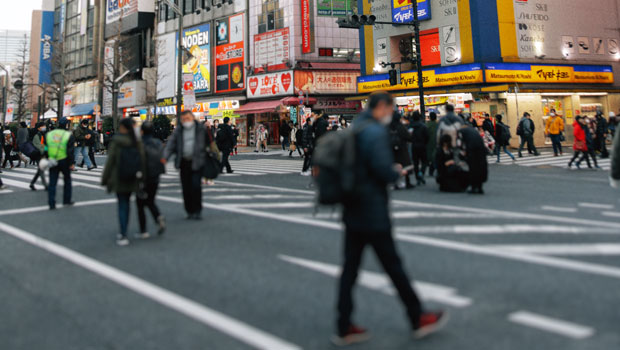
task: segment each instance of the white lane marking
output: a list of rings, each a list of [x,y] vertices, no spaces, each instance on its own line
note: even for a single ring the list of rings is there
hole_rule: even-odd
[[[526,254],[515,252],[497,250],[466,243],[415,235],[396,234],[395,238],[402,241],[452,250],[512,260],[545,266],[620,279],[620,268],[559,258]],[[343,225],[340,223],[323,221],[319,220],[295,216],[290,216],[267,212],[247,209],[231,206],[219,204],[215,204],[203,202],[204,207],[216,210],[276,220],[284,222],[300,224],[339,231],[343,231]],[[162,200],[181,204],[183,201],[179,198],[160,196],[158,198]]]
[[[16,209],[0,210],[0,216],[19,214],[30,213],[35,212],[48,211],[50,206],[46,205],[45,206],[41,206],[22,208]],[[88,206],[104,204],[116,203],[118,199],[112,198],[108,199],[93,200],[77,202],[72,206],[77,207]],[[63,207],[62,205],[58,205],[59,209]]]
[[[575,339],[584,339],[592,336],[596,332],[593,328],[566,321],[526,311],[517,311],[508,315],[508,320],[515,323],[545,331],[558,334],[563,336]]]
[[[542,210],[558,212],[571,213],[576,213],[577,211],[577,209],[576,208],[566,207],[562,207],[545,205],[541,207]]]
[[[391,216],[395,219],[403,219],[426,218],[434,218],[467,219],[495,218],[498,216],[493,216],[486,214],[457,213],[449,212],[411,211],[406,211],[404,212],[394,212]]]
[[[609,217],[613,217],[620,218],[620,212],[604,212],[602,213],[601,214],[601,215]]]
[[[223,200],[228,200],[251,199],[312,199],[313,197],[306,195],[288,195],[266,194],[250,194],[246,195],[221,195],[213,196],[205,195],[204,199]],[[262,207],[269,207],[274,204],[271,203],[263,203],[267,205]],[[257,205],[260,203],[254,203]],[[234,203],[230,205],[235,205]]]
[[[219,331],[257,349],[271,350],[271,349],[294,350],[302,349],[300,347],[262,331],[242,322],[168,290],[135,276],[70,249],[15,227],[0,222],[0,230],[14,237],[48,252],[128,289],[149,299]]]
[[[7,175],[5,174],[3,174],[2,179],[4,184],[7,185],[24,189],[29,189],[29,184],[25,183],[25,182],[9,179],[7,179]],[[39,188],[41,187],[36,187]]]
[[[550,234],[620,234],[617,229],[599,228],[572,226],[550,225],[505,224],[503,225],[496,224],[486,225],[460,225],[430,226],[400,226],[396,227],[396,232],[401,233],[424,234],[468,234],[479,235],[502,234],[522,234],[527,233]]]
[[[413,281],[412,284],[422,299],[460,308],[466,307],[472,304],[472,299],[458,295],[456,289],[451,287],[420,281]],[[396,293],[389,278],[384,274],[361,270],[359,273],[359,284],[369,289],[390,295],[395,295]],[[278,255],[281,260],[319,272],[332,277],[339,277],[341,270],[340,266],[284,255]]]
[[[471,207],[467,208],[459,206],[451,205],[429,203],[398,200],[391,200],[391,204],[403,207],[426,208],[442,210],[494,215],[495,216],[500,216],[504,218],[525,219],[555,222],[565,225],[572,224],[595,227],[606,227],[620,229],[620,223],[607,221],[584,219],[560,216],[553,216],[546,214],[540,214],[510,211],[506,211],[484,208],[475,208]],[[216,183],[231,186],[266,189],[278,192],[284,192],[310,194],[315,194],[314,191],[284,188],[280,188],[272,186],[260,185],[242,184],[233,182],[221,181],[216,180]]]
[[[81,174],[71,173],[71,179],[73,180],[75,179],[88,181],[92,182],[99,183],[101,182],[101,178],[100,175],[96,174]],[[32,175],[30,178],[35,174],[36,170],[32,169],[18,169],[17,171],[28,173]],[[24,174],[19,174],[19,177],[26,178],[30,177],[29,176]],[[14,176],[18,176],[17,174],[13,173],[7,173]],[[60,178],[62,178],[62,175],[60,175]]]
[[[610,210],[614,209],[614,205],[609,204],[591,203],[585,202],[581,202],[577,204],[579,205],[577,206],[585,208],[602,209]]]
[[[226,204],[226,206],[240,208],[298,208],[311,208],[315,207],[315,204],[310,202],[309,203],[297,202],[283,202],[279,203],[234,203]]]
[[[599,255],[601,256],[620,255],[620,244],[614,243],[596,243],[592,244],[527,244],[523,245],[519,244],[507,245],[486,245],[486,247],[490,247],[498,249],[503,249],[522,253],[550,255],[590,256]]]

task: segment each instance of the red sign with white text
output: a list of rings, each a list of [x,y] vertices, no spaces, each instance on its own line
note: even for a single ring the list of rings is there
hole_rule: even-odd
[[[311,25],[310,12],[310,0],[301,0],[301,18],[302,24],[301,22],[302,38],[302,53],[304,54],[313,52],[312,41]]]
[[[438,29],[433,29],[429,30],[420,32],[420,48],[422,60],[422,65],[424,66],[441,65],[441,53],[439,32]]]

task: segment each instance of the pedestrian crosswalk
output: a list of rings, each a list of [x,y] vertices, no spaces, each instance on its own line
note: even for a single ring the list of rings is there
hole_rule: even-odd
[[[253,159],[232,159],[229,161],[234,172],[233,174],[244,175],[250,175],[254,176],[258,175],[277,174],[292,174],[301,172],[302,164],[299,159],[290,159],[264,158],[257,158]]]
[[[568,149],[567,152],[557,157],[556,158],[552,152],[544,152],[537,156],[524,154],[524,158],[518,158],[517,152],[514,152],[515,160],[513,161],[507,154],[503,153],[500,155],[500,165],[516,165],[526,167],[543,167],[547,166],[562,168],[568,168],[568,164],[574,155]],[[611,162],[609,158],[603,159],[597,157],[598,166],[603,170],[609,170],[611,167]],[[488,157],[489,163],[496,163],[497,159],[496,154]],[[587,168],[587,164],[584,160],[580,165],[582,169]],[[576,169],[576,165],[573,165],[572,169]],[[592,167],[594,167],[594,164],[591,159]]]

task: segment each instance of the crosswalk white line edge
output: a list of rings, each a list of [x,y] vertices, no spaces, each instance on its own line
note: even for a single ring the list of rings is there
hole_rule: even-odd
[[[592,336],[595,332],[593,328],[566,321],[526,311],[518,311],[509,314],[508,319],[509,321],[526,326],[576,339],[584,339]]]

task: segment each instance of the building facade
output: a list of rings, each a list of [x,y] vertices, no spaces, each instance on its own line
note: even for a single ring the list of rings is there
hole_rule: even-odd
[[[431,109],[447,103],[453,103],[462,111],[471,113],[478,119],[485,113],[503,114],[514,131],[520,116],[527,111],[532,115],[538,130],[535,139],[538,144],[546,143],[543,126],[552,108],[564,117],[567,125],[571,125],[578,114],[593,115],[598,108],[606,113],[620,110],[620,50],[619,46],[620,0],[603,0],[586,4],[581,0],[418,0],[421,23],[421,50],[426,98],[425,102]],[[406,111],[415,109],[419,105],[417,77],[411,65],[402,65],[399,84],[391,85],[388,80],[387,67],[381,63],[400,61],[404,51],[411,47],[412,26],[375,25],[363,27],[360,31],[362,77],[357,80],[358,93],[365,94],[378,90],[394,91],[401,109]],[[378,21],[410,21],[412,17],[411,4],[404,4],[359,0],[360,13],[376,15]],[[588,20],[576,20],[576,14],[588,12]],[[569,126],[567,135],[573,134]]]

